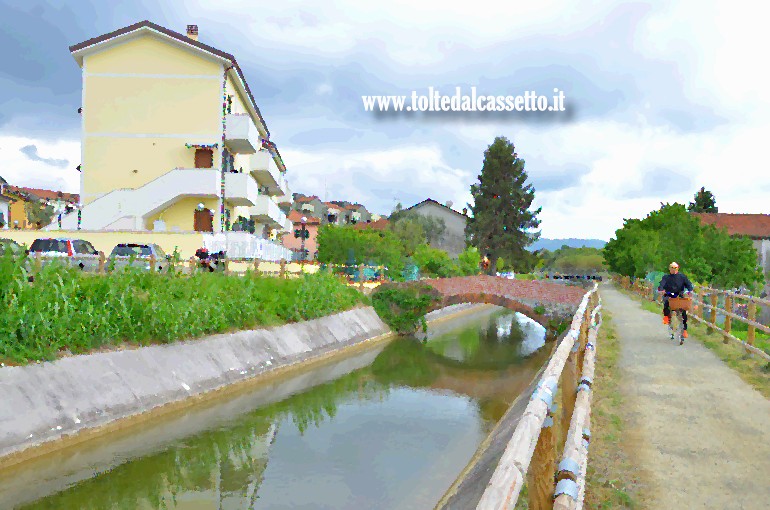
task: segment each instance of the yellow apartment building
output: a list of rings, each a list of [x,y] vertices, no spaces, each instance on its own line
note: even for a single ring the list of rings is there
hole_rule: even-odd
[[[221,232],[227,221],[234,222],[239,216],[255,221],[258,233],[267,236],[291,231],[293,226],[282,209],[291,205],[292,196],[285,177],[286,168],[236,59],[231,55],[198,41],[198,26],[188,25],[186,36],[148,21],[143,21],[70,47],[71,54],[82,69],[82,144],[80,221],[76,212],[63,217],[61,229],[188,232]],[[56,222],[45,229],[53,231],[59,228]]]

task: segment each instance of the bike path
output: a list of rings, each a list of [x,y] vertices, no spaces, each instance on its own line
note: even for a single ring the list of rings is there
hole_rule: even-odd
[[[770,401],[740,379],[738,375],[692,336],[681,346],[671,339],[660,315],[643,310],[639,304],[607,283],[600,287],[604,307],[611,315],[621,347],[619,366],[622,377],[623,413],[627,418],[627,432],[633,460],[648,477],[650,502],[647,508],[706,509],[768,509],[770,503]]]

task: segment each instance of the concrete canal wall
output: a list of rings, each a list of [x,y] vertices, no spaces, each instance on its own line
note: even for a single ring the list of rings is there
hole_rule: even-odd
[[[390,331],[370,306],[348,311],[314,320],[272,328],[215,335],[194,341],[70,357],[51,362],[20,367],[0,367],[0,465],[8,465],[82,439],[89,433],[105,429],[118,423],[181,403],[189,402],[261,375],[331,356],[350,347],[386,338]],[[480,306],[472,304],[461,304],[433,312],[425,317],[431,322]]]

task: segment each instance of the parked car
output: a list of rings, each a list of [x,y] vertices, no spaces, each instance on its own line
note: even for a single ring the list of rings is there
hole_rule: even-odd
[[[4,238],[0,238],[0,257],[6,253],[6,250],[10,250],[11,253],[15,256],[20,255],[23,251],[22,246],[17,243],[13,240]]]
[[[168,266],[170,258],[159,245],[152,243],[145,244],[141,243],[123,243],[115,246],[109,256],[108,267],[114,270],[124,268],[130,266],[140,268],[150,271],[150,258],[154,256],[157,264],[156,271],[160,271]]]
[[[35,258],[39,252],[42,258],[41,265],[43,267],[58,259],[73,267],[78,267],[85,271],[90,271],[94,272],[98,270],[99,262],[99,253],[90,242],[84,240],[71,238],[39,238],[34,241],[29,249],[29,253],[30,257]]]

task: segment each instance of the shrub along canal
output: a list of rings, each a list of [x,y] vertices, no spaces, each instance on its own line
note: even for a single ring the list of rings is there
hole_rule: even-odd
[[[431,325],[426,341],[401,337],[358,354],[260,385],[240,395],[157,422],[151,422],[0,472],[0,508],[75,510],[92,509],[325,509],[432,508],[468,463],[478,447],[510,405],[531,382],[550,354],[544,346],[544,328],[524,316],[497,307],[482,307],[478,311]]]

